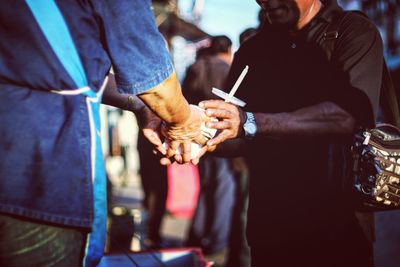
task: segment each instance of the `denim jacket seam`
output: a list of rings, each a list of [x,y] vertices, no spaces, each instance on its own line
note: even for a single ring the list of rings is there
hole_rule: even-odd
[[[169,77],[170,77],[173,71],[173,69],[172,65],[169,65],[165,67],[154,72],[153,77],[145,81],[133,83],[126,83],[119,81],[118,84],[118,90],[123,92],[124,93],[131,93],[138,94],[146,91],[158,85],[164,81]]]
[[[10,205],[5,204],[1,203],[0,206],[0,211],[6,213],[15,215],[24,216],[34,219],[45,220],[49,222],[65,224],[74,226],[85,227],[90,227],[92,220],[88,219],[82,218],[78,216],[73,217],[69,216],[58,215],[41,211]]]

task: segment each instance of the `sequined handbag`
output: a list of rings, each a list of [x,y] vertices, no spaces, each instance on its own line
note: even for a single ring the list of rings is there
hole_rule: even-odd
[[[351,179],[351,193],[359,211],[380,211],[385,210],[400,209],[400,129],[390,124],[379,124],[374,129],[362,131],[355,136],[355,141],[351,149],[352,159],[353,165]]]

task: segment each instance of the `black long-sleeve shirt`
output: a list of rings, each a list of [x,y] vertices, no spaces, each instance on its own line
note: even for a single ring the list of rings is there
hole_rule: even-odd
[[[324,6],[313,20],[296,35],[280,32],[266,25],[256,36],[245,42],[236,54],[228,79],[228,88],[233,84],[245,66],[249,64],[249,71],[236,95],[247,103],[246,109],[251,112],[268,113],[292,112],[302,108],[328,101],[336,104],[351,114],[354,118],[357,126],[372,126],[377,112],[380,92],[383,58],[382,40],[375,25],[365,17],[355,14],[347,17],[340,27],[339,34],[331,60],[327,59],[318,39],[336,14],[341,11],[335,1],[322,1]],[[354,212],[342,193],[342,183],[346,170],[346,154],[349,143],[340,138],[312,135],[305,138],[290,138],[289,132],[284,139],[273,139],[257,138],[249,143],[247,156],[250,170],[250,199],[248,233],[250,244],[263,244],[268,247],[297,249],[307,254],[314,249],[314,254],[325,253],[330,250],[337,252],[339,244],[348,248],[360,241],[359,228],[354,218]],[[340,249],[343,253],[334,255],[341,258],[345,250]],[[324,245],[314,246],[318,243]]]

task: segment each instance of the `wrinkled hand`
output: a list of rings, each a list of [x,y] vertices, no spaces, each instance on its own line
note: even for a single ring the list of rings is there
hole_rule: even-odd
[[[175,160],[179,163],[189,163],[191,160],[191,143],[194,142],[204,146],[207,140],[201,132],[201,127],[202,123],[205,123],[210,120],[201,109],[193,105],[190,105],[190,113],[189,117],[185,122],[178,124],[167,124],[163,123],[162,128],[162,132],[165,137],[169,140],[168,145],[166,156],[169,158],[174,156]],[[176,150],[180,148],[181,150],[181,154],[176,154]],[[197,158],[193,159],[194,163],[199,162]]]
[[[214,150],[217,145],[223,142],[228,139],[232,139],[243,135],[243,131],[242,126],[245,119],[245,112],[235,105],[225,102],[221,100],[209,100],[200,102],[199,107],[206,109],[206,115],[210,117],[214,117],[219,119],[219,121],[210,121],[206,123],[206,127],[217,129],[222,131],[218,135],[211,139],[207,142],[207,146],[209,146],[209,150]]]

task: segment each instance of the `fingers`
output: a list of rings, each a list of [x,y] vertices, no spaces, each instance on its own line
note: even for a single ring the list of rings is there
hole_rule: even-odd
[[[203,135],[201,134],[202,135],[198,135],[193,141],[198,144],[203,145],[207,142],[208,139]]]
[[[207,142],[207,145],[203,146],[197,155],[191,162],[195,165],[197,165],[199,162],[201,157],[205,155],[206,153],[213,152],[216,148],[218,146],[214,145],[209,145]]]
[[[199,103],[199,107],[203,108],[204,109],[226,109],[232,104],[230,104],[227,102],[220,100],[207,100]]]
[[[147,128],[142,130],[144,135],[148,140],[148,141],[156,146],[158,146],[162,144],[161,140],[157,132],[156,132],[152,129]]]
[[[206,114],[211,117],[218,118],[218,121],[212,120],[206,123],[206,126],[213,129],[222,130],[222,132],[207,143],[209,145],[217,145],[226,140],[229,139],[238,137],[241,132],[242,110],[238,107],[232,104],[219,100],[206,100],[208,101],[203,101],[199,104],[201,107],[206,109]]]
[[[215,137],[211,139],[207,142],[207,146],[215,146],[223,142],[228,139],[235,138],[230,131],[223,131]]]
[[[166,156],[169,158],[173,157],[176,153],[176,152],[180,145],[180,142],[176,141],[171,141],[168,143],[168,147],[167,151]]]
[[[182,164],[183,158],[182,160],[182,155],[180,154],[175,154],[173,157],[173,158],[177,163]]]
[[[161,145],[162,146],[155,146],[153,149],[153,154],[157,155],[158,154],[165,156],[166,155],[166,151],[165,147]]]
[[[166,166],[172,164],[172,161],[168,158],[164,157],[160,159],[160,164]]]
[[[233,123],[231,121],[225,120],[223,121],[208,122],[206,125],[207,127],[219,130],[229,129],[233,128]]]
[[[238,107],[232,104],[219,100],[209,100],[199,103],[203,105],[206,110],[206,115],[210,117],[218,118],[223,120],[225,119],[236,120],[240,120],[240,111]]]
[[[166,150],[163,146],[159,135],[157,132],[151,129],[143,129],[143,134],[150,143],[153,144],[155,149],[162,154],[165,155],[167,151]]]
[[[239,135],[240,127],[240,120],[236,119],[232,120],[228,119],[223,119],[225,120],[215,121],[211,121],[206,124],[207,127],[219,130],[223,130],[211,140],[215,140],[211,143],[216,142],[214,145],[224,141],[227,139],[231,138],[235,138]],[[210,144],[209,140],[208,144]]]
[[[196,157],[191,160],[192,164],[197,165],[199,163],[200,159],[207,151],[207,146],[203,146],[199,152]]]
[[[197,147],[197,144],[192,143],[191,141],[187,141],[179,144],[178,149],[172,149],[168,148],[167,151],[167,155],[166,155],[160,159],[160,165],[169,165],[175,161],[180,164],[184,164],[191,163],[197,165],[200,159],[205,153],[214,151],[217,146],[204,145],[199,149],[194,150],[196,155],[194,158],[192,154],[193,152],[192,150]],[[153,150],[154,154],[158,154],[158,150]],[[177,142],[173,142],[173,147],[176,147]],[[168,146],[172,145],[172,141],[168,142]],[[173,153],[176,153],[171,156],[169,156]],[[193,148],[193,144],[195,147]]]
[[[237,109],[231,108],[233,109],[212,109],[210,108],[206,110],[206,114],[207,116],[222,119],[235,119],[239,116],[238,113]]]
[[[183,163],[189,163],[191,160],[191,141],[184,141],[182,145],[182,157]]]
[[[167,149],[166,156],[165,158],[169,159],[170,162],[172,158],[180,164],[187,163],[191,162],[191,148],[192,142],[189,140],[181,142],[179,141],[171,141],[167,142]],[[161,164],[169,164],[171,163],[164,159],[163,158]]]

